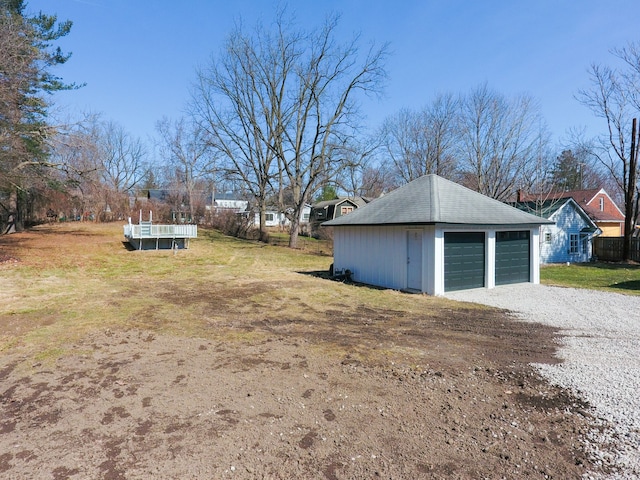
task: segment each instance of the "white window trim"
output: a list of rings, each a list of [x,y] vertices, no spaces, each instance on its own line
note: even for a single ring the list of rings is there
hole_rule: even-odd
[[[580,252],[580,248],[579,235],[575,233],[571,233],[569,237],[569,254],[579,254]]]

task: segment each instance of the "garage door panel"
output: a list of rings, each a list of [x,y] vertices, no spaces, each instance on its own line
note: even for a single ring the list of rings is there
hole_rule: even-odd
[[[496,255],[495,278],[495,285],[530,282],[530,231],[496,232]]]
[[[449,291],[484,287],[485,273],[485,236],[483,232],[449,232],[444,235],[445,253],[444,251],[445,263],[444,273],[445,281],[445,291]]]

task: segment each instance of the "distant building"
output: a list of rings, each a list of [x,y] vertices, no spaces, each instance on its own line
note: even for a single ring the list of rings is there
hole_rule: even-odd
[[[340,197],[332,200],[322,201],[315,204],[311,208],[309,221],[312,234],[317,232],[319,227],[323,222],[339,218],[350,213],[370,202],[362,197]]]
[[[601,236],[612,237],[616,237],[623,236],[625,216],[608,194],[603,188],[598,189],[580,190],[534,194],[527,194],[523,192],[519,192],[517,201],[520,203],[541,201],[550,202],[568,199],[571,198],[578,204],[601,231]]]
[[[541,225],[540,238],[540,259],[542,263],[587,262],[592,259],[592,239],[596,236],[601,234],[601,230],[587,213],[573,198],[548,199],[541,201],[526,201],[516,202],[511,205],[521,210],[552,221],[554,224]]]
[[[208,198],[207,205],[207,209],[212,210],[217,213],[225,211],[231,211],[235,213],[241,213],[246,212],[249,202],[241,197],[243,196],[236,192],[230,192],[224,193],[214,192],[213,195]]]
[[[267,209],[265,213],[265,227],[286,227],[290,225],[290,221],[289,218],[285,212],[281,212],[271,209]],[[312,209],[311,205],[305,204],[302,210],[300,220],[300,224],[304,230],[309,222],[311,210]],[[255,215],[254,226],[260,226],[260,213],[256,211]]]

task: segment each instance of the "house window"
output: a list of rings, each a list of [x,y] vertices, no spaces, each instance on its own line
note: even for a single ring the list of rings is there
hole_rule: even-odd
[[[551,232],[545,232],[544,237],[545,244],[546,243],[551,243],[552,237],[552,236]]]
[[[265,221],[268,222],[273,222],[274,220],[274,214],[272,213],[265,213]]]
[[[600,211],[604,211],[604,198],[601,197],[599,200],[599,205]]]
[[[353,206],[341,206],[341,215],[345,215],[353,211]]]
[[[578,254],[579,252],[579,238],[578,234],[570,234],[570,244],[569,253],[572,254]]]
[[[303,219],[304,221],[308,221],[310,216],[310,214],[308,213],[304,213],[303,215]]]

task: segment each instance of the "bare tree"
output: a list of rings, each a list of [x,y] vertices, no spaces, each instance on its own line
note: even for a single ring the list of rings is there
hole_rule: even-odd
[[[99,160],[99,149],[97,141],[99,137],[98,130],[100,124],[96,115],[90,115],[78,122],[66,122],[65,128],[59,128],[55,136],[48,139],[51,146],[51,160],[59,165],[60,177],[62,188],[66,198],[56,208],[63,216],[73,218],[82,217],[84,212],[98,211],[104,206],[105,190],[101,177],[101,168]]]
[[[517,188],[539,168],[539,164],[545,157],[542,153],[547,145],[547,132],[535,103],[529,96],[521,96],[511,100],[489,89],[486,84],[475,89],[462,99],[459,120],[459,149],[461,174],[467,186],[492,198],[503,200],[511,198]]]
[[[522,202],[519,208],[523,209],[539,216],[544,216],[553,209],[551,209],[561,201],[556,194],[564,189],[557,177],[556,168],[556,164],[552,160],[553,156],[545,140],[535,150],[535,156],[531,159],[531,163],[528,167],[525,175],[518,180],[517,201]],[[562,154],[560,158],[565,158]]]
[[[357,93],[378,93],[385,75],[384,62],[386,55],[386,46],[379,48],[371,47],[364,58],[360,59],[357,37],[347,44],[336,45],[335,36],[339,18],[334,16],[326,20],[323,27],[307,36],[299,36],[298,48],[300,53],[292,81],[293,100],[287,104],[279,124],[283,134],[277,137],[274,147],[280,166],[285,171],[293,196],[293,216],[290,232],[290,247],[296,247],[301,213],[304,206],[326,178],[334,176],[343,165],[342,159],[333,155],[339,146],[347,144],[354,135],[357,127],[357,107],[354,97]]]
[[[591,88],[579,91],[578,99],[582,104],[590,108],[595,115],[606,121],[606,133],[597,140],[593,153],[614,179],[624,199],[625,221],[624,241],[625,248],[623,254],[625,260],[629,260],[629,247],[634,228],[638,218],[638,204],[640,197],[637,181],[638,167],[632,163],[638,153],[631,146],[637,147],[635,133],[632,129],[632,118],[640,114],[640,44],[631,42],[628,46],[613,51],[613,55],[621,60],[625,69],[620,70],[607,66],[593,64],[590,69]]]
[[[98,143],[99,149],[98,153],[101,164],[103,181],[116,193],[131,192],[146,174],[144,160],[146,152],[140,139],[133,137],[121,126],[113,122],[106,122],[99,133]]]
[[[144,178],[146,174],[147,166],[145,161],[146,155],[146,150],[140,139],[132,136],[120,125],[111,121],[98,124],[92,131],[96,147],[98,171],[104,192],[103,204],[96,214],[115,210],[118,217],[123,217],[128,208],[129,196]]]
[[[373,198],[377,198],[393,190],[399,186],[392,181],[393,177],[386,169],[386,165],[383,161],[376,164],[370,164],[362,170],[361,183],[359,191],[360,196],[373,199]]]
[[[194,102],[198,117],[205,121],[213,143],[232,163],[238,175],[260,203],[266,200],[269,187],[276,191],[289,191],[291,196],[290,247],[296,247],[302,210],[326,179],[334,176],[341,166],[341,156],[336,154],[354,135],[357,121],[356,94],[378,92],[384,75],[383,62],[386,55],[386,48],[370,49],[362,59],[358,47],[358,38],[344,45],[337,45],[335,38],[339,17],[330,17],[321,28],[310,33],[300,32],[279,12],[271,31],[258,26],[250,36],[237,27],[229,39],[221,60],[199,75],[198,95]],[[227,108],[217,103],[223,99]]]
[[[631,42],[626,46],[613,51],[614,55],[623,61],[627,70],[621,72],[631,102],[634,106],[636,111],[640,111],[640,42]]]
[[[238,24],[228,38],[219,59],[213,59],[208,67],[198,71],[198,80],[192,96],[192,114],[206,132],[210,146],[220,154],[220,168],[228,179],[240,181],[257,202],[260,220],[260,239],[266,238],[265,214],[276,171],[275,153],[272,146],[276,138],[280,103],[283,99],[293,54],[286,50],[294,46],[280,45],[285,51],[281,59],[278,49],[278,39],[271,37],[270,33],[258,28],[255,39],[244,33]]]
[[[456,165],[454,149],[456,140],[455,124],[457,117],[457,101],[452,94],[440,94],[431,103],[421,110],[417,111],[403,109],[397,114],[386,119],[383,124],[382,135],[387,154],[391,163],[390,167],[395,174],[400,183],[406,183],[426,174],[436,174],[450,179],[455,175]]]
[[[165,118],[157,123],[157,129],[161,137],[161,152],[172,166],[178,180],[179,185],[186,195],[191,221],[195,219],[196,208],[203,193],[202,188],[203,184],[211,183],[215,169],[215,160],[204,130],[196,123],[191,123],[183,119],[172,122]]]
[[[102,121],[99,115],[91,114],[78,121],[58,126],[56,134],[46,140],[51,150],[50,163],[55,163],[66,192],[77,199],[77,204],[82,205],[82,209],[93,216],[97,220],[111,218],[112,214],[122,218],[128,209],[129,197],[147,174],[146,151],[141,141],[133,137],[115,122]]]
[[[419,113],[404,108],[396,114],[385,119],[382,128],[382,136],[390,168],[400,184],[407,183],[427,173],[431,173],[432,165],[427,165],[424,157],[425,129],[422,124],[422,117]]]
[[[380,147],[380,143],[378,139],[374,137],[365,137],[360,141],[352,140],[351,143],[342,147],[341,152],[335,152],[331,155],[340,155],[343,163],[341,168],[336,174],[334,182],[337,187],[351,196],[365,196],[363,187],[366,181],[365,176],[366,172],[370,171],[375,160],[375,153]]]
[[[431,103],[425,111],[426,125],[428,134],[427,143],[427,153],[428,163],[434,164],[435,168],[433,173],[446,178],[451,178],[456,175],[457,165],[455,150],[456,134],[456,126],[458,107],[458,100],[451,94],[441,94],[436,96],[435,100]]]

